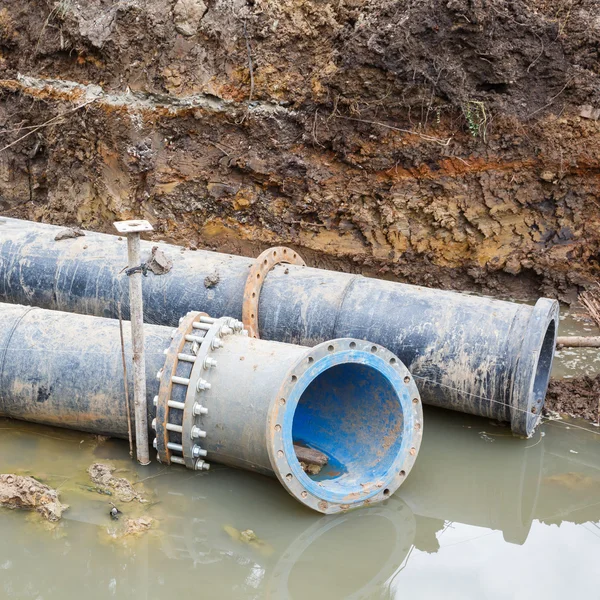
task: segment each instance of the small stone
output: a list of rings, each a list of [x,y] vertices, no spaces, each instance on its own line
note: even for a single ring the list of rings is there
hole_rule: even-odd
[[[596,120],[600,119],[600,108],[595,108],[590,105],[583,105],[580,109],[580,117],[592,120]]]
[[[552,182],[556,179],[556,174],[550,171],[543,171],[540,175],[540,179],[541,179],[547,182]]]
[[[190,37],[196,34],[200,25],[202,19],[207,10],[207,7],[203,0],[178,0],[175,5],[173,11],[175,28],[177,32],[186,37]]]

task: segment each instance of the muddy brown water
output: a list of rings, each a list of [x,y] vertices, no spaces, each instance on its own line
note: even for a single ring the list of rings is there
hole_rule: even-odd
[[[25,599],[166,598],[329,598],[491,598],[495,599],[597,597],[597,571],[600,558],[600,429],[580,420],[545,421],[530,440],[515,439],[508,428],[486,420],[426,407],[423,445],[415,467],[405,484],[386,503],[336,516],[324,516],[309,512],[289,496],[275,480],[214,465],[209,473],[197,474],[178,467],[139,467],[129,459],[127,442],[4,419],[0,420],[0,471],[31,475],[56,488],[70,508],[58,525],[48,525],[33,513],[0,508],[0,597]],[[150,502],[123,504],[92,489],[86,470],[92,462],[106,462],[118,468],[117,476],[128,477]],[[597,352],[580,349],[559,354],[554,373],[562,376],[598,371]],[[156,519],[152,530],[139,537],[121,537],[125,519],[144,515]],[[565,313],[560,334],[596,333],[589,323]],[[118,522],[109,517],[112,501],[124,512]],[[246,542],[240,532],[251,529],[257,538]]]

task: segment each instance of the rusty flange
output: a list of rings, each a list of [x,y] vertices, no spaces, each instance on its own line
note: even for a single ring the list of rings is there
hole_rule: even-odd
[[[166,424],[177,424],[170,418],[171,408],[168,403],[172,398],[172,387],[177,384],[177,377],[188,377],[192,367],[185,361],[181,361],[179,357],[187,346],[193,349],[194,342],[189,340],[190,336],[197,336],[199,340],[205,333],[194,330],[194,323],[200,322],[201,317],[209,317],[205,312],[190,312],[180,320],[179,327],[173,331],[172,342],[166,352],[165,364],[157,376],[160,381],[159,394],[153,399],[156,407],[156,418],[153,424],[156,434],[155,447],[158,453],[159,461],[166,464],[173,462],[179,462],[177,458],[173,461],[172,450],[167,446],[170,442],[170,432]],[[181,418],[177,419],[181,424]]]
[[[242,312],[242,321],[250,337],[259,339],[258,311],[260,292],[265,279],[270,270],[276,265],[282,263],[305,266],[305,262],[296,251],[286,247],[278,246],[266,250],[259,255],[251,268],[245,285]]]

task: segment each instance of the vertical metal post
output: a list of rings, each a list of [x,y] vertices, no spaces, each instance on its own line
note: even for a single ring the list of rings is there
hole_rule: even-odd
[[[115,222],[114,225],[118,232],[127,236],[129,270],[128,274],[129,279],[130,316],[133,356],[134,398],[135,429],[136,437],[136,453],[138,462],[144,466],[150,463],[149,452],[146,389],[145,360],[145,343],[143,321],[142,279],[140,249],[140,233],[154,230],[151,224],[144,220],[132,220],[128,221]]]

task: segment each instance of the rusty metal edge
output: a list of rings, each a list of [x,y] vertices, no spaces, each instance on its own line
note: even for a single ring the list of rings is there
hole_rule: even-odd
[[[302,266],[306,266],[305,262],[297,252],[287,247],[281,246],[277,246],[263,251],[256,259],[249,272],[244,289],[242,312],[242,321],[250,337],[259,339],[258,309],[260,293],[262,286],[269,271],[275,266],[282,263]]]

